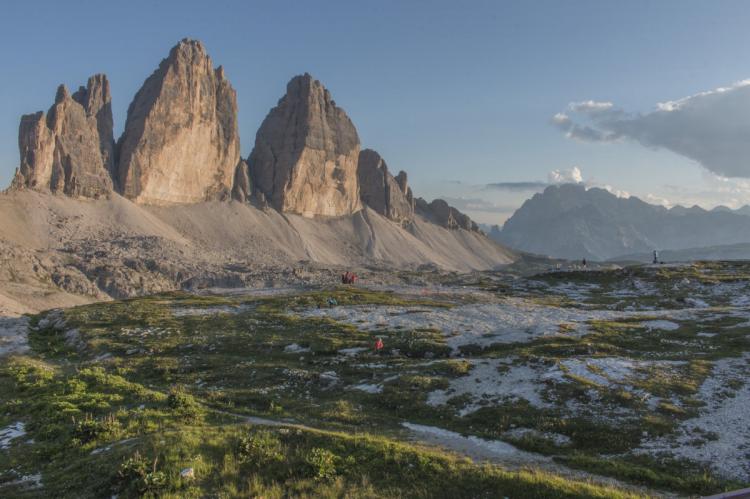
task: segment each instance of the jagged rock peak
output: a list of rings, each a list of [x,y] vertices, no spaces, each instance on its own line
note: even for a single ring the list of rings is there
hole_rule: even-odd
[[[320,215],[339,216],[353,213],[361,208],[357,176],[357,167],[360,145],[356,129],[343,109],[337,107],[328,90],[319,82],[307,74],[294,77],[288,84],[286,93],[266,117],[256,135],[255,145],[249,160],[253,188],[262,193],[271,205],[278,210],[310,216]]]
[[[19,131],[20,165],[11,186],[16,189],[25,188],[77,196],[96,198],[108,196],[113,191],[109,168],[112,161],[112,121],[108,81],[104,75],[95,75],[72,98],[64,84],[58,87],[55,98],[55,102],[46,115],[42,112],[22,116]],[[88,96],[97,96],[89,101]]]
[[[67,88],[64,84],[60,84],[57,89],[55,99],[55,104],[57,104],[61,103],[70,97],[70,96],[69,92]]]
[[[125,196],[140,203],[153,204],[190,203],[213,199],[224,199],[230,196],[236,168],[240,160],[240,145],[237,121],[236,93],[227,79],[221,67],[215,69],[202,43],[196,40],[184,39],[174,47],[152,75],[146,80],[129,107],[125,129],[118,143],[119,160],[117,175],[120,189]]]
[[[413,220],[413,204],[410,198],[411,194],[406,183],[406,174],[402,171],[399,175],[401,182],[390,174],[386,163],[378,153],[370,149],[364,149],[359,153],[358,168],[358,178],[360,189],[360,198],[362,203],[390,219],[403,224]]]
[[[113,133],[113,118],[112,114],[110,84],[105,74],[97,74],[90,77],[86,87],[82,86],[71,96],[74,100],[83,106],[88,118],[96,120],[100,143],[100,148],[105,169],[114,177],[115,145]]]
[[[429,203],[420,197],[415,200],[415,210],[433,222],[449,229],[463,229],[478,232],[480,231],[479,226],[471,218],[450,205],[444,200],[440,199],[436,199]]]

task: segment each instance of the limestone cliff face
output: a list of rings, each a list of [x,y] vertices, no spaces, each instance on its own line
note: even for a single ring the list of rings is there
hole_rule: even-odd
[[[138,92],[129,108],[124,132],[118,143],[119,161],[117,172],[118,187],[125,196],[139,203],[150,204],[191,203],[212,199],[225,199],[230,195],[235,171],[240,159],[240,145],[237,122],[236,94],[221,68],[214,69],[210,58],[199,41],[185,39],[175,46]]]
[[[250,171],[253,187],[267,199],[271,206],[279,210],[309,216],[321,215],[339,216],[353,213],[361,208],[357,175],[357,167],[360,145],[356,129],[344,111],[335,104],[329,93],[320,82],[306,74],[294,78],[288,83],[286,94],[268,114],[257,133],[254,148],[249,159]]]
[[[96,124],[103,164],[111,176],[114,172],[115,158],[115,142],[113,132],[113,118],[112,114],[110,86],[106,76],[102,74],[98,74],[89,78],[86,88],[82,86],[71,96],[75,101],[82,105],[89,120]]]
[[[402,171],[395,178],[391,175],[385,162],[377,152],[369,149],[360,151],[358,165],[358,178],[360,189],[360,198],[363,204],[367,205],[377,212],[396,222],[403,224],[407,223],[413,219],[413,203],[411,197],[411,192],[407,185],[406,173]]]
[[[46,115],[42,112],[23,116],[19,128],[19,147],[21,160],[11,187],[25,188],[77,196],[96,198],[109,196],[113,188],[110,174],[113,157],[111,100],[108,82],[105,75],[96,75],[90,78],[86,87],[82,87],[71,97],[66,88],[61,85],[58,89],[54,104]]]

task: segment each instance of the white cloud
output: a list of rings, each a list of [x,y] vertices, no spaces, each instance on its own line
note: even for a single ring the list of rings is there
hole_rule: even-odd
[[[569,110],[576,112],[593,112],[593,113],[606,111],[611,110],[614,106],[612,102],[605,102],[589,100],[587,101],[575,102],[569,104]]]
[[[480,198],[452,197],[443,196],[442,198],[448,203],[461,211],[467,211],[493,213],[504,213],[513,212],[517,207],[510,205],[499,204],[489,200]]]
[[[587,101],[572,103],[568,106],[568,112],[576,113],[579,120],[575,121],[568,113],[559,113],[552,118],[552,123],[572,139],[593,142],[609,142],[625,139],[633,140],[649,148],[666,149],[696,161],[709,170],[722,177],[750,177],[750,80],[744,80],[727,87],[719,88],[676,100],[658,103],[653,111],[642,114],[630,114],[616,108],[609,102]]]
[[[612,185],[607,185],[605,184],[600,187],[604,189],[611,193],[620,198],[628,198],[631,196],[629,192],[624,190],[617,189],[611,186]]]
[[[667,208],[671,208],[675,204],[665,198],[651,193],[647,193],[643,200],[649,203],[663,206]]]
[[[548,183],[551,184],[578,183],[582,183],[583,179],[582,172],[578,166],[574,166],[569,169],[557,169],[548,173]]]

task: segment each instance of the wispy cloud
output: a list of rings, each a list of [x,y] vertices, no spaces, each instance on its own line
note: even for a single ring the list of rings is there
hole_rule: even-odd
[[[443,197],[443,199],[451,205],[462,211],[470,211],[492,213],[507,213],[515,211],[516,206],[497,204],[487,200],[479,198],[449,197]]]
[[[621,140],[633,140],[646,147],[666,149],[698,162],[707,169],[722,177],[750,177],[750,80],[744,80],[729,86],[703,92],[677,100],[658,103],[653,111],[646,113],[629,113],[617,108],[610,102],[584,101],[569,104],[565,112],[558,113],[551,118],[552,124],[572,139],[591,142],[611,142]]]
[[[566,169],[557,169],[550,171],[547,175],[547,182],[534,180],[526,181],[499,182],[484,184],[484,190],[495,190],[513,192],[538,192],[543,190],[550,185],[556,185],[566,183],[583,183],[583,176],[579,166],[573,166],[572,168]]]
[[[548,183],[539,181],[521,181],[517,182],[499,182],[486,184],[485,189],[505,191],[516,192],[527,192],[543,190],[545,188],[549,185]]]

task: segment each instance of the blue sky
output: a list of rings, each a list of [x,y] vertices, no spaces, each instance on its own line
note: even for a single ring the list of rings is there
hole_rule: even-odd
[[[750,79],[750,59],[747,55],[747,28],[750,24],[750,3],[737,1],[514,1],[377,1],[282,1],[254,2],[206,1],[52,2],[5,2],[0,9],[0,43],[4,68],[0,77],[0,185],[7,185],[18,162],[17,128],[20,115],[49,108],[59,82],[75,89],[96,71],[108,74],[112,87],[116,135],[122,130],[128,104],[139,87],[175,43],[185,36],[203,40],[216,65],[222,64],[237,93],[243,157],[250,152],[256,130],[293,75],[308,71],[324,83],[357,126],[363,146],[378,150],[393,170],[406,169],[416,194],[427,198],[448,197],[483,223],[502,222],[532,191],[485,188],[486,183],[546,182],[550,171],[580,168],[584,181],[658,201],[712,206],[722,203],[737,206],[750,201],[750,173],[729,180],[701,151],[694,153],[672,146],[686,127],[679,119],[672,120],[669,140],[648,130],[653,120],[641,119],[660,104]],[[570,117],[576,126],[589,125],[614,140],[578,140],[552,121],[558,112]],[[617,123],[590,112],[570,113],[570,102],[607,102],[622,113]],[[746,140],[744,127],[734,133]],[[709,115],[706,124],[722,116]]]

